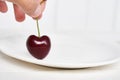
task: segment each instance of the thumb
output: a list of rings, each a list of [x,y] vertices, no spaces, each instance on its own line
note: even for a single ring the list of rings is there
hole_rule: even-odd
[[[14,0],[14,3],[18,5],[25,13],[34,18],[35,18],[42,14],[42,12],[40,4],[40,0]]]

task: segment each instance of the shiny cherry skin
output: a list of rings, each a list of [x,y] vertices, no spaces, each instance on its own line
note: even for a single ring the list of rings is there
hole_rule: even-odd
[[[49,37],[44,35],[45,36],[38,37],[34,35],[32,35],[28,37],[26,44],[28,50],[32,56],[38,59],[43,59],[47,56],[49,52],[51,47],[51,43]]]

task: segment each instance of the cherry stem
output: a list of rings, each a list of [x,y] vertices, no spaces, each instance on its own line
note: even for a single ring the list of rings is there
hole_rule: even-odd
[[[40,37],[40,32],[38,19],[36,19],[37,29],[38,33],[38,37]]]
[[[38,19],[36,19],[37,29],[38,33],[38,37],[40,37],[40,32]],[[47,0],[42,0],[40,3],[40,5],[45,1]]]

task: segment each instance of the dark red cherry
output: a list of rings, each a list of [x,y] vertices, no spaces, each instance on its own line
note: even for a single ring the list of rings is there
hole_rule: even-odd
[[[51,47],[51,43],[49,37],[48,36],[44,36],[38,37],[34,35],[32,35],[28,37],[26,44],[27,48],[31,55],[38,59],[42,59],[46,57],[47,56],[49,52]]]

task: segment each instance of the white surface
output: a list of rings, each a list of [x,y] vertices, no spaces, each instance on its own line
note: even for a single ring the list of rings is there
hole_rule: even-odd
[[[75,36],[70,37],[72,36],[58,35],[49,35],[51,40],[51,49],[48,55],[45,59],[41,60],[38,60],[34,58],[30,54],[27,50],[26,45],[26,41],[28,36],[24,36],[24,35],[21,31],[21,35],[20,36],[17,32],[15,35],[11,35],[7,37],[1,39],[0,42],[0,50],[5,54],[14,58],[28,62],[36,64],[41,65],[52,67],[61,68],[82,68],[91,67],[100,66],[112,63],[117,61],[120,60],[120,46],[110,43],[94,40],[86,38],[79,38],[79,36],[73,37]]]
[[[120,6],[120,1],[118,0],[86,0],[85,7],[83,4],[76,7],[76,3],[71,5],[70,8],[62,8],[62,10],[61,10],[56,7],[57,5],[61,7],[59,8],[63,7],[61,5],[65,6],[66,7],[68,3],[65,1],[67,3],[63,3],[63,1],[59,0],[48,0],[48,6],[45,14],[43,20],[41,20],[40,25],[45,27],[41,27],[41,31],[47,33],[45,32],[50,32],[50,33],[55,31],[55,32],[59,31],[62,32],[63,35],[70,32],[72,35],[76,35],[72,33],[74,33],[77,31],[80,32],[76,34],[82,35],[84,34],[80,31],[86,32],[87,29],[90,32],[94,31],[96,33],[93,33],[91,37],[89,34],[91,33],[86,34],[85,32],[85,34],[89,36],[90,38],[95,39],[111,42],[116,41],[119,43],[120,43],[120,34],[115,34],[114,35],[115,31],[120,32]],[[57,80],[67,80],[65,79],[74,80],[72,79],[79,80],[119,80],[120,78],[120,61],[111,65],[101,67],[85,69],[69,70],[65,70],[48,68],[32,64],[31,64],[17,60],[4,55],[0,51],[0,80],[25,80],[23,79],[32,80],[48,80],[52,79]],[[15,32],[20,32],[27,33],[24,35],[32,34],[30,33],[35,32],[32,30],[37,30],[32,26],[35,26],[34,23],[31,18],[27,17],[26,21],[22,23],[17,23],[14,18],[12,9],[12,5],[11,8],[9,5],[9,10],[7,14],[0,14],[0,39],[1,39],[9,34],[10,35],[17,33]],[[63,21],[64,17],[62,16],[57,16],[60,14],[68,11],[68,14],[70,15],[74,15],[72,14],[75,13],[67,9],[71,9],[75,8],[76,13],[78,8],[79,8],[80,13],[83,14],[83,16],[79,15],[74,16],[77,18],[77,16],[79,17],[80,23],[78,21],[76,22],[70,22],[73,21],[77,21],[75,20],[71,20],[71,21],[66,23],[70,23],[67,25],[71,25],[75,23],[78,23],[78,25],[70,28],[65,26],[60,27],[62,26],[59,25],[65,25],[63,24],[58,25],[56,20],[58,20],[58,23],[62,23],[60,22]],[[75,1],[66,1],[73,3],[77,1],[78,3],[83,3],[83,1],[81,0],[79,0],[80,2],[77,0]],[[96,9],[96,5],[99,9],[100,7],[101,12],[99,13],[98,14],[99,10]],[[58,17],[63,17],[63,19],[55,19]],[[10,31],[14,28],[16,30],[13,32]],[[62,12],[57,15],[57,11]],[[99,14],[105,16],[99,17]],[[105,21],[105,22],[101,20],[103,19],[104,17]],[[31,30],[29,31],[26,29],[30,28]],[[92,15],[95,18],[93,19],[92,20]],[[84,16],[84,11],[86,15],[87,16]],[[86,8],[90,8],[86,10],[85,8]],[[110,21],[112,21],[112,17],[113,18],[113,22]],[[55,3],[55,2],[59,2],[60,3]],[[90,5],[93,4],[94,4],[94,6]],[[101,24],[100,20],[101,21],[103,22]],[[82,21],[82,18],[83,19],[85,20]],[[82,6],[81,8],[78,7]],[[89,23],[92,22],[93,24]],[[81,13],[82,10],[83,13]],[[94,12],[95,14],[95,15],[93,14]],[[68,16],[64,16],[67,17],[69,17]],[[69,35],[70,37],[71,35],[71,34]],[[83,9],[84,7],[84,10],[81,9]],[[106,9],[101,9],[104,8]],[[103,13],[105,14],[100,14]],[[82,24],[81,21],[83,22]],[[58,33],[53,33],[56,34]],[[100,5],[99,3],[100,1]],[[113,9],[114,7],[114,11]],[[71,12],[70,14],[69,13],[70,12]],[[95,24],[94,22],[95,20]],[[65,28],[65,32],[64,30]]]
[[[32,79],[38,80],[42,79],[47,80],[53,79],[62,80],[60,79],[64,80],[68,79],[71,80],[75,79],[78,80],[82,79],[83,80],[100,80],[98,79],[107,80],[105,79],[114,80],[118,80],[120,79],[119,75],[120,77],[120,62],[110,65],[101,67],[91,68],[85,69],[69,70],[65,70],[49,68],[36,65],[32,64],[31,64],[17,60],[4,55],[0,53],[0,73],[1,71],[0,75],[0,79],[3,80],[11,80],[15,79],[19,80],[24,79],[34,80]]]

